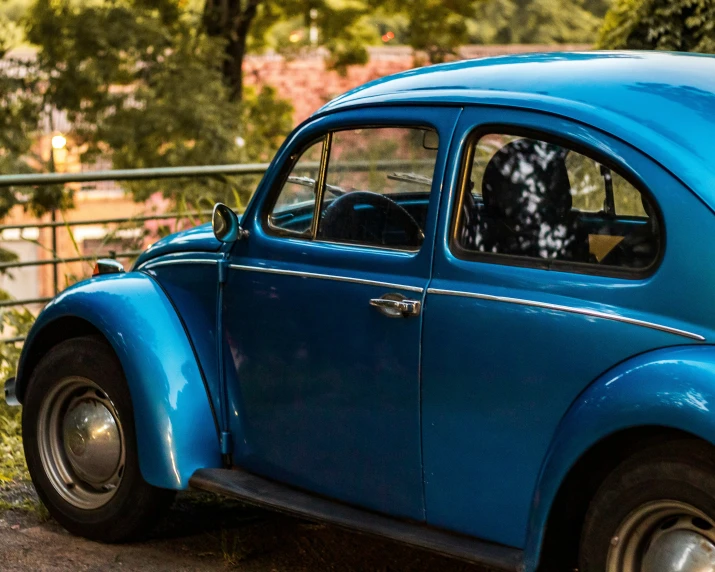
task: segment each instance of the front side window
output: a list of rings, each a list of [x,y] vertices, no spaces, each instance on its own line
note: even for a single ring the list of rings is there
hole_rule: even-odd
[[[423,242],[439,142],[437,133],[431,129],[404,127],[371,127],[331,132],[306,147],[290,159],[290,172],[283,181],[267,214],[268,230],[308,239],[407,250],[418,250]]]
[[[468,161],[454,236],[457,249],[464,253],[487,253],[531,259],[540,266],[563,262],[633,270],[644,269],[652,265],[659,255],[662,233],[652,200],[615,172],[594,160],[567,147],[538,139],[502,134],[489,134],[474,142],[469,150]]]
[[[419,249],[423,241],[433,175],[437,159],[438,136],[434,131],[415,128],[368,128],[335,132],[330,139],[326,178],[319,220],[317,238],[323,240],[411,250]]]
[[[320,168],[321,155],[325,138],[321,138],[308,146],[294,162],[292,169],[278,195],[268,219],[270,226],[278,230],[304,235],[310,232],[313,222],[317,192],[317,184]]]

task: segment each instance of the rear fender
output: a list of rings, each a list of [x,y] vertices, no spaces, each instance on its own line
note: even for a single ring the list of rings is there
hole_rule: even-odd
[[[83,320],[104,336],[114,350],[123,368],[132,399],[141,473],[146,481],[155,486],[170,489],[185,489],[193,472],[199,468],[220,467],[221,463],[217,428],[204,380],[193,349],[180,319],[170,301],[156,282],[144,273],[133,272],[126,274],[101,276],[69,288],[54,299],[41,313],[28,336],[19,361],[16,388],[18,397],[22,402],[28,380],[36,363],[47,350],[47,332],[59,325]],[[60,339],[55,332],[53,339],[55,343],[76,335],[70,330],[64,334],[60,328]]]
[[[620,431],[640,427],[662,427],[686,432],[712,443],[715,439],[715,347],[702,345],[667,348],[640,355],[617,366],[587,388],[572,405],[560,423],[544,462],[535,492],[531,511],[525,556],[526,571],[534,572],[538,564],[546,525],[555,497],[568,472],[585,453],[603,439]]]

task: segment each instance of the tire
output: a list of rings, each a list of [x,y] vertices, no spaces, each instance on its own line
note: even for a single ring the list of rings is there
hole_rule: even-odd
[[[93,540],[113,543],[139,539],[147,533],[172,502],[175,493],[149,485],[143,479],[140,472],[131,400],[121,365],[111,348],[99,337],[90,336],[70,339],[55,346],[44,356],[33,371],[26,390],[22,415],[23,443],[28,468],[37,493],[51,515],[71,533]]]
[[[579,555],[579,572],[657,572],[668,570],[680,570],[687,572],[715,568],[715,449],[707,443],[693,439],[679,439],[647,448],[623,462],[607,477],[593,498],[586,515],[581,537]]]

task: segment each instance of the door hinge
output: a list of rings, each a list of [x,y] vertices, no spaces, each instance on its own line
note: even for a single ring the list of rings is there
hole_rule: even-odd
[[[221,432],[220,439],[221,455],[230,455],[233,450],[232,436],[230,432],[225,431]]]
[[[218,280],[220,284],[224,284],[227,280],[228,268],[228,261],[225,259],[219,259],[218,264]]]

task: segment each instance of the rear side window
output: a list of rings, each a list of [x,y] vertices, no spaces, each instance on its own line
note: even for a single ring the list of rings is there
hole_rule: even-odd
[[[469,149],[453,240],[458,251],[466,255],[491,254],[504,256],[503,260],[549,267],[572,263],[634,271],[646,269],[655,263],[660,253],[662,231],[653,201],[617,173],[593,159],[565,146],[538,139],[502,134],[488,134],[474,142]]]

